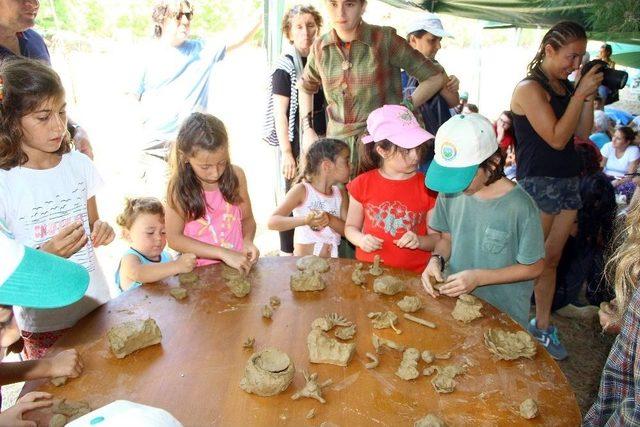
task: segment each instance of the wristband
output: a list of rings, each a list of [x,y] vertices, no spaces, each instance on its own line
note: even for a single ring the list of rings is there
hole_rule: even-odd
[[[434,258],[438,260],[440,264],[440,271],[443,272],[444,270],[446,261],[445,260],[443,256],[439,254],[433,254],[432,253],[431,258]]]

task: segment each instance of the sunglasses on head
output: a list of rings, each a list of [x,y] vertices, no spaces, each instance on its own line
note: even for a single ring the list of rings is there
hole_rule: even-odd
[[[193,12],[182,12],[182,11],[174,14],[175,19],[179,21],[181,21],[183,17],[187,17],[185,18],[190,21],[191,20],[193,16]]]

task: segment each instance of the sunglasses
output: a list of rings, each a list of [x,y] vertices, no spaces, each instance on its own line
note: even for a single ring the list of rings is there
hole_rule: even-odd
[[[193,16],[193,12],[178,12],[174,14],[174,16],[177,21],[181,21],[184,16],[189,21],[191,20]]]

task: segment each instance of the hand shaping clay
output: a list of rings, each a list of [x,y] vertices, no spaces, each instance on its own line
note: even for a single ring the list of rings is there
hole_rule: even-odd
[[[372,324],[375,329],[381,329],[390,328],[394,330],[397,334],[401,334],[401,331],[395,327],[395,323],[397,322],[398,318],[396,314],[390,311],[385,312],[372,312],[368,313],[368,317],[372,320]]]
[[[80,417],[88,413],[92,410],[90,406],[85,402],[83,401],[78,402],[65,399],[54,399],[52,407],[52,414],[59,414],[64,416],[70,421]]]
[[[412,313],[418,311],[422,306],[422,302],[419,297],[415,296],[406,296],[398,302],[397,301],[397,306],[404,312],[408,313]]]
[[[335,339],[328,337],[321,329],[312,329],[307,338],[307,343],[309,354],[309,359],[311,363],[320,363],[331,364],[341,366],[346,366],[353,356],[356,347],[355,343],[341,343]]]
[[[439,374],[431,381],[434,388],[438,393],[449,393],[453,392],[457,384],[454,378],[458,375],[464,373],[466,369],[464,367],[455,365],[450,365],[443,368],[436,367],[436,370]]]
[[[287,389],[293,379],[295,372],[295,367],[293,362],[287,354],[277,349],[272,348],[268,348],[259,352],[253,354],[249,359],[245,368],[245,373],[240,383],[240,387],[246,392],[255,394],[261,396],[272,396],[280,393]]]
[[[418,361],[420,357],[420,351],[414,348],[407,348],[403,354],[403,358],[400,365],[395,374],[402,379],[407,380],[412,380],[418,377],[420,373],[417,368]]]
[[[356,326],[357,325],[353,324],[351,326],[347,326],[337,329],[334,335],[338,338],[342,339],[343,340],[348,340],[353,338],[356,332]]]
[[[435,357],[433,353],[430,351],[426,350],[422,352],[421,356],[424,362],[428,364],[432,363],[434,361]]]
[[[371,353],[367,352],[366,355],[371,361],[371,362],[365,364],[365,368],[368,369],[372,369],[378,366],[379,364],[379,360],[377,356]]]
[[[55,377],[50,379],[51,384],[57,387],[60,387],[66,384],[68,377],[66,376],[62,376],[60,377]]]
[[[378,276],[382,275],[384,271],[380,266],[381,260],[379,255],[375,255],[374,257],[374,261],[372,265],[369,270],[369,273],[374,276]]]
[[[49,427],[64,427],[68,422],[69,421],[67,417],[61,414],[54,414],[51,418],[49,422]]]
[[[372,342],[377,354],[380,353],[380,348],[383,346],[402,352],[404,351],[404,346],[393,341],[380,337],[375,334],[372,334]]]
[[[251,285],[248,279],[247,275],[234,268],[230,267],[226,265],[223,265],[221,274],[226,283],[227,286],[236,298],[241,298],[245,296],[250,293],[251,289]]]
[[[326,332],[330,330],[335,326],[351,326],[352,322],[347,321],[347,319],[340,315],[336,313],[332,313],[323,317],[315,319],[312,323],[311,326],[312,329],[320,329]]]
[[[354,284],[359,285],[363,285],[366,281],[366,277],[364,271],[362,270],[363,264],[361,263],[356,263],[351,278]]]
[[[271,307],[275,309],[281,305],[281,301],[279,297],[275,296],[271,296],[269,300],[269,303]]]
[[[332,384],[332,380],[330,379],[322,383],[318,383],[318,374],[313,372],[310,376],[306,371],[302,371],[306,382],[305,386],[301,389],[295,392],[291,397],[294,401],[302,397],[306,397],[315,399],[324,404],[326,401],[322,396],[322,389]]]
[[[297,260],[296,265],[299,270],[314,271],[321,273],[323,273],[329,270],[329,266],[328,261],[324,258],[313,255],[309,255],[301,258]]]
[[[519,408],[519,412],[520,416],[526,419],[531,419],[535,418],[538,414],[538,406],[534,399],[528,398],[521,403]]]
[[[435,415],[429,413],[428,415],[414,423],[414,427],[447,427],[447,424],[441,419]]]
[[[123,323],[110,329],[107,334],[111,350],[117,358],[122,358],[135,351],[161,342],[162,336],[161,332],[154,319],[149,318],[145,320],[136,320]]]
[[[536,355],[536,347],[531,336],[526,332],[523,331],[511,332],[499,329],[490,329],[484,333],[484,342],[489,351],[495,355],[498,359],[509,360],[514,360],[523,357],[531,359]]]
[[[459,296],[454,309],[451,314],[453,318],[464,323],[468,323],[483,316],[481,312],[482,304],[479,299],[471,295],[464,294]]]
[[[270,305],[264,305],[262,309],[262,315],[264,318],[271,319],[271,318],[273,314],[273,310]]]
[[[385,275],[374,280],[373,288],[374,292],[381,294],[390,295],[395,295],[400,292],[404,290],[404,284],[402,280],[393,276]]]
[[[181,274],[178,276],[180,284],[183,285],[189,285],[194,284],[199,280],[199,276],[194,272],[188,272],[190,273],[185,273]]]
[[[255,338],[253,337],[248,337],[243,344],[243,348],[252,349],[254,346],[255,342]]]
[[[186,289],[182,287],[173,287],[175,288],[171,288],[170,292],[171,296],[175,298],[177,300],[181,300],[185,298],[186,298],[188,293]]]
[[[300,271],[295,273],[291,275],[290,280],[290,287],[292,291],[319,291],[325,289],[325,283],[318,272],[310,270],[312,271]]]

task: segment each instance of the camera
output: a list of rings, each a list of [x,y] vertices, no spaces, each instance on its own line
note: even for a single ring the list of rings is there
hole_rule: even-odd
[[[623,89],[627,82],[628,78],[628,73],[624,71],[612,69],[605,61],[597,59],[587,62],[581,69],[581,75],[584,76],[593,67],[597,65],[601,65],[599,72],[603,74],[603,79],[601,84],[612,91]]]

